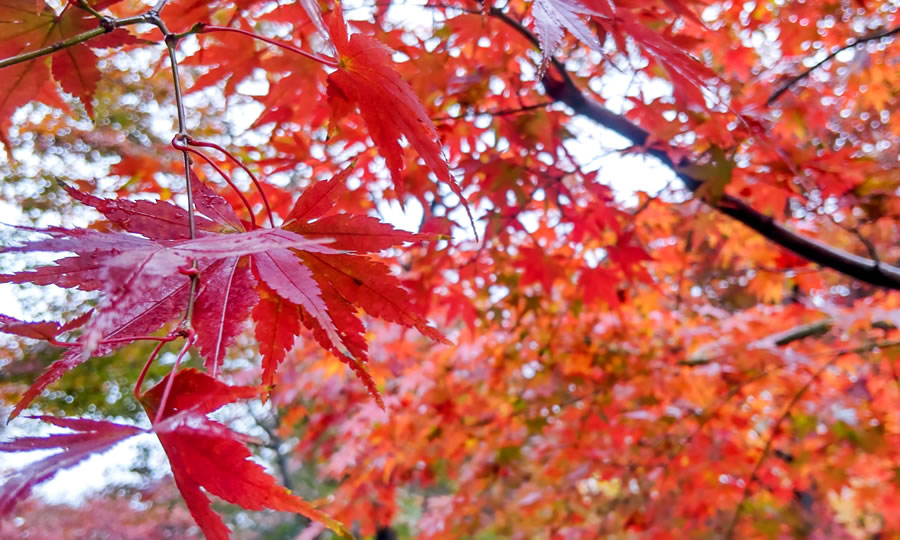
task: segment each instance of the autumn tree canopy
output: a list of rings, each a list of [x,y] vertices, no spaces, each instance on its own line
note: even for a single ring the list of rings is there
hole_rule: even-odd
[[[894,361],[900,348],[900,69],[895,41],[900,29],[894,1],[535,0],[347,3],[305,0],[0,0],[0,139],[4,148],[2,283],[20,297],[25,313],[3,312],[0,393],[21,435],[0,441],[0,452],[56,450],[24,467],[1,467],[0,534],[84,538],[99,531],[129,537],[372,537],[520,539],[821,537],[862,538],[900,535],[900,379]],[[173,476],[91,497],[80,509],[60,510],[31,495],[36,485],[132,437],[150,434],[164,451]]]

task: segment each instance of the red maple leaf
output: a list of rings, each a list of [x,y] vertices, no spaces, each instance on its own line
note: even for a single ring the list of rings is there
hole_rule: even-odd
[[[310,270],[322,292],[322,296],[333,319],[339,324],[341,345],[352,354],[349,364],[357,373],[380,403],[374,383],[361,361],[367,361],[367,346],[363,337],[364,327],[357,316],[357,309],[361,308],[371,315],[418,330],[432,339],[447,343],[444,337],[413,309],[409,295],[387,265],[364,254],[379,251],[398,244],[425,239],[431,237],[398,230],[369,216],[332,213],[336,201],[348,191],[345,181],[351,171],[352,165],[328,181],[319,182],[305,192],[296,202],[283,228],[311,239],[319,237],[333,239],[332,246],[345,251],[341,253],[323,253],[310,257],[306,252],[299,255]],[[322,345],[340,356],[341,351],[335,348],[328,334],[315,317],[304,317],[303,321]]]
[[[157,330],[184,310],[188,301],[189,279],[178,270],[196,262],[199,277],[194,324],[201,352],[214,369],[222,360],[225,349],[239,332],[257,299],[254,288],[256,281],[250,271],[246,257],[265,253],[290,254],[292,267],[306,277],[309,272],[289,249],[296,248],[334,252],[321,246],[322,239],[306,239],[295,233],[280,229],[264,229],[228,234],[209,233],[192,240],[183,239],[183,231],[167,221],[150,219],[146,211],[148,205],[157,205],[163,216],[178,215],[167,203],[117,204],[83,195],[83,199],[114,218],[116,223],[148,237],[122,232],[102,232],[86,229],[49,228],[45,229],[21,228],[26,231],[42,233],[51,237],[5,248],[4,252],[73,252],[77,256],[63,259],[62,264],[0,277],[0,281],[16,282],[29,281],[102,291],[104,296],[78,340],[67,344],[69,348],[25,393],[10,416],[15,416],[48,385],[93,354],[104,355],[127,343]],[[55,328],[9,324],[0,325],[0,330],[15,333],[32,332],[47,340]],[[209,206],[221,209],[221,205],[209,198]],[[318,295],[317,285],[310,279],[312,289]],[[166,241],[165,236],[178,238]]]
[[[440,141],[435,127],[422,104],[409,85],[394,69],[390,49],[374,38],[358,33],[349,36],[340,4],[336,4],[328,25],[333,45],[339,54],[338,69],[328,76],[328,101],[332,111],[332,130],[336,119],[358,107],[372,139],[385,159],[392,176],[395,188],[402,195],[404,188],[401,173],[405,165],[400,141],[404,136],[441,182],[445,182],[460,199],[472,221],[472,216],[462,190],[452,177],[446,160],[442,154]]]
[[[348,530],[341,524],[277,483],[261,466],[249,459],[253,456],[245,445],[248,438],[205,416],[230,402],[258,396],[264,388],[248,386],[231,386],[193,369],[185,369],[176,374],[159,423],[153,427],[169,459],[176,483],[192,515],[208,539],[228,539],[228,530],[220,518],[210,507],[210,502],[204,491],[250,510],[270,509],[297,513],[324,524],[342,538],[353,538]],[[150,418],[156,418],[169,375],[142,396],[141,401]]]
[[[616,38],[621,49],[625,49],[624,36],[632,38],[652,60],[656,60],[671,78],[675,95],[703,107],[707,106],[701,90],[714,78],[715,74],[684,51],[638,21],[630,10],[601,0],[535,0],[532,12],[542,51],[542,62],[539,70],[543,72],[563,37],[563,28],[567,29],[581,42],[600,54],[604,54],[603,42],[580,16],[592,17],[600,23],[602,30]],[[670,7],[702,27],[702,22],[680,2],[672,2]]]
[[[295,339],[299,334],[301,328],[299,310],[299,306],[279,296],[263,284],[259,286],[260,300],[253,310],[252,317],[255,322],[255,336],[258,344],[263,366],[262,381],[264,385],[272,385],[277,366],[284,360],[287,351],[293,347]]]
[[[279,485],[261,466],[250,460],[252,455],[245,445],[251,439],[206,416],[228,403],[258,396],[263,388],[248,386],[229,386],[192,368],[168,376],[139,398],[150,418],[156,418],[170,377],[174,377],[164,409],[152,431],[157,435],[169,459],[176,483],[193,517],[208,539],[228,539],[228,530],[219,516],[211,510],[209,500],[204,491],[251,510],[271,509],[298,513],[327,526],[340,537],[353,538],[343,525]],[[73,433],[54,434],[47,437],[25,437],[0,443],[0,453],[58,449],[62,451],[17,470],[6,477],[0,489],[0,516],[8,515],[20,501],[28,497],[34,486],[48,480],[61,470],[74,466],[90,456],[108,450],[125,439],[149,431],[138,427],[82,418],[60,418],[42,416],[34,417],[56,426],[71,429]]]
[[[89,116],[93,117],[93,96],[101,76],[97,64],[99,59],[91,48],[110,48],[137,43],[137,39],[123,28],[97,37],[91,41],[63,49],[52,56],[49,63],[44,57],[14,65],[6,69],[0,85],[0,116],[5,124],[16,109],[34,99],[40,99],[54,105],[62,104],[53,92],[42,92],[55,79],[64,91],[76,96],[83,104]],[[99,27],[96,17],[68,2],[59,14],[42,2],[31,0],[0,0],[0,57],[9,57],[39,49]],[[96,9],[105,9],[119,1],[89,2]]]

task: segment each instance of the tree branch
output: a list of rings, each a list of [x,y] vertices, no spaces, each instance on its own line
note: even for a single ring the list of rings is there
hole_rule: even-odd
[[[707,204],[724,214],[737,220],[773,242],[810,261],[866,283],[900,291],[900,268],[852,254],[810,238],[802,236],[775,221],[772,217],[763,214],[731,195],[725,194],[716,201],[704,200]],[[628,139],[635,146],[645,148],[645,153],[654,157],[676,173],[685,186],[696,194],[704,182],[685,173],[685,168],[693,164],[686,159],[676,164],[664,149],[656,147],[646,147],[651,141],[649,133],[624,117],[613,112],[585,96],[559,61],[552,59],[553,71],[548,70],[542,81],[548,97],[567,105],[577,114],[584,116]],[[490,9],[490,15],[508,24],[535,46],[539,45],[537,38],[520,23],[497,9]]]
[[[173,34],[168,29],[156,10],[164,8],[165,2],[161,1],[145,15],[149,22],[157,27],[163,35],[171,66],[178,123],[178,131],[174,139],[187,139],[186,116],[183,100],[183,93],[179,76],[176,49],[178,42],[185,36]],[[188,149],[182,149],[185,181],[185,188],[187,200],[189,228],[190,239],[196,238],[196,224],[192,184],[191,158]],[[190,286],[187,306],[181,326],[191,328],[194,307],[199,279],[195,260],[191,265],[193,271],[187,273],[190,281]],[[213,362],[212,377],[217,377],[219,362]]]
[[[33,60],[42,56],[51,54],[63,49],[68,48],[108,32],[105,28],[97,26],[97,28],[77,35],[59,42],[54,43],[46,47],[7,58],[0,61],[0,69],[17,64]]]
[[[281,447],[284,442],[276,432],[280,424],[280,417],[273,411],[271,426],[265,419],[259,417],[252,409],[248,402],[247,407],[248,412],[255,422],[266,434],[269,440],[266,447],[272,450],[276,455],[275,460],[283,486],[292,491],[294,490],[294,483],[289,468],[286,455],[282,452]]]
[[[829,317],[811,323],[803,324],[794,327],[753,341],[749,346],[760,346],[773,345],[777,347],[782,347],[809,337],[818,337],[824,335],[830,331],[834,325],[835,320]],[[712,342],[700,347],[691,358],[677,362],[679,366],[693,367],[707,365],[715,361],[716,348],[720,342]],[[896,326],[888,321],[873,321],[872,327],[885,331],[896,330]],[[863,345],[861,351],[870,350],[871,345]],[[847,351],[842,351],[841,354],[847,354]],[[857,349],[851,349],[851,353]]]
[[[772,427],[768,438],[761,453],[745,483],[741,498],[730,521],[725,533],[724,538],[729,540],[734,537],[735,529],[751,492],[752,485],[771,450],[775,438],[778,434],[781,425],[790,415],[791,411],[810,388],[815,381],[842,356],[867,352],[880,348],[890,348],[900,346],[900,342],[896,341],[873,343],[857,347],[845,349],[837,352],[829,361],[819,368],[801,388],[796,392]]]
[[[27,52],[0,60],[0,69],[21,63],[33,60],[79,44],[122,27],[143,23],[151,23],[146,14],[120,19],[106,19],[107,23],[98,27],[55,43],[43,48]]]
[[[770,106],[792,87],[802,80],[810,76],[811,73],[826,63],[834,58],[840,53],[846,50],[868,42],[882,39],[900,33],[900,26],[891,29],[882,31],[860,38],[853,40],[846,45],[835,50],[820,61],[815,64],[798,75],[791,78],[767,99],[766,105]]]
[[[168,0],[159,0],[151,9],[150,11],[158,15],[162,11],[166,4],[167,4]]]
[[[827,369],[841,356],[836,354],[831,360],[818,369],[801,389],[796,392],[772,427],[770,435],[767,440],[760,456],[756,462],[752,471],[746,480],[742,494],[741,499],[738,504],[726,530],[724,537],[729,540],[733,537],[736,526],[739,521],[742,511],[750,494],[753,482],[766,459],[770,451],[775,438],[779,431],[781,425],[787,418],[793,408],[812,385],[821,375]]]
[[[500,116],[505,116],[519,114],[533,110],[545,108],[555,103],[555,101],[551,101],[527,105],[517,108],[500,109],[492,111],[488,110],[482,111],[466,111],[458,115],[450,116],[434,117],[430,119],[434,122],[439,122],[463,119],[470,116],[490,115],[495,117]]]

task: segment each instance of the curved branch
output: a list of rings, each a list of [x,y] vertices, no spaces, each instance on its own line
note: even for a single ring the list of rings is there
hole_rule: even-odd
[[[834,58],[840,53],[846,50],[868,42],[890,37],[900,32],[900,26],[891,29],[882,31],[853,40],[846,45],[835,50],[824,58],[798,75],[791,78],[767,99],[766,105],[770,106],[782,96],[786,92],[797,83],[806,78],[814,71],[826,63]]]
[[[900,268],[853,254],[796,233],[768,216],[756,210],[741,200],[726,194],[716,201],[704,200],[708,205],[749,227],[771,241],[810,261],[871,285],[900,290]],[[678,177],[688,188],[696,193],[704,182],[687,174],[684,168],[693,164],[685,159],[676,164],[663,148],[648,146],[651,141],[649,132],[585,96],[559,61],[554,58],[551,62],[555,69],[544,75],[542,82],[549,98],[569,106],[576,114],[586,117],[626,138],[635,146],[644,147],[646,154],[654,157],[676,173]],[[535,46],[539,45],[537,38],[522,24],[496,9],[491,9],[489,14],[509,25]]]
[[[788,418],[792,410],[812,385],[840,356],[836,356],[819,368],[811,377],[793,396],[770,430],[770,435],[767,439],[763,449],[750,474],[745,481],[744,488],[739,502],[727,527],[724,537],[729,540],[733,538],[735,530],[752,489],[752,485],[768,456],[775,438],[778,434],[782,423]]]

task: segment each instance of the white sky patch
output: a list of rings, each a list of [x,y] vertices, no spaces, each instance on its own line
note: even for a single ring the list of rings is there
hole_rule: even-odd
[[[77,505],[84,501],[85,497],[114,485],[139,485],[147,479],[129,469],[137,463],[138,456],[145,450],[148,457],[147,466],[153,473],[154,478],[160,478],[169,473],[169,465],[158,439],[153,434],[141,434],[126,439],[106,452],[93,455],[76,466],[58,473],[48,481],[35,488],[32,495],[40,497],[50,503]],[[70,430],[43,423],[38,420],[19,417],[12,421],[0,432],[4,440],[22,437],[43,437],[60,433],[70,433]],[[0,480],[5,475],[54,454],[56,450],[42,450],[29,452],[0,453]]]

